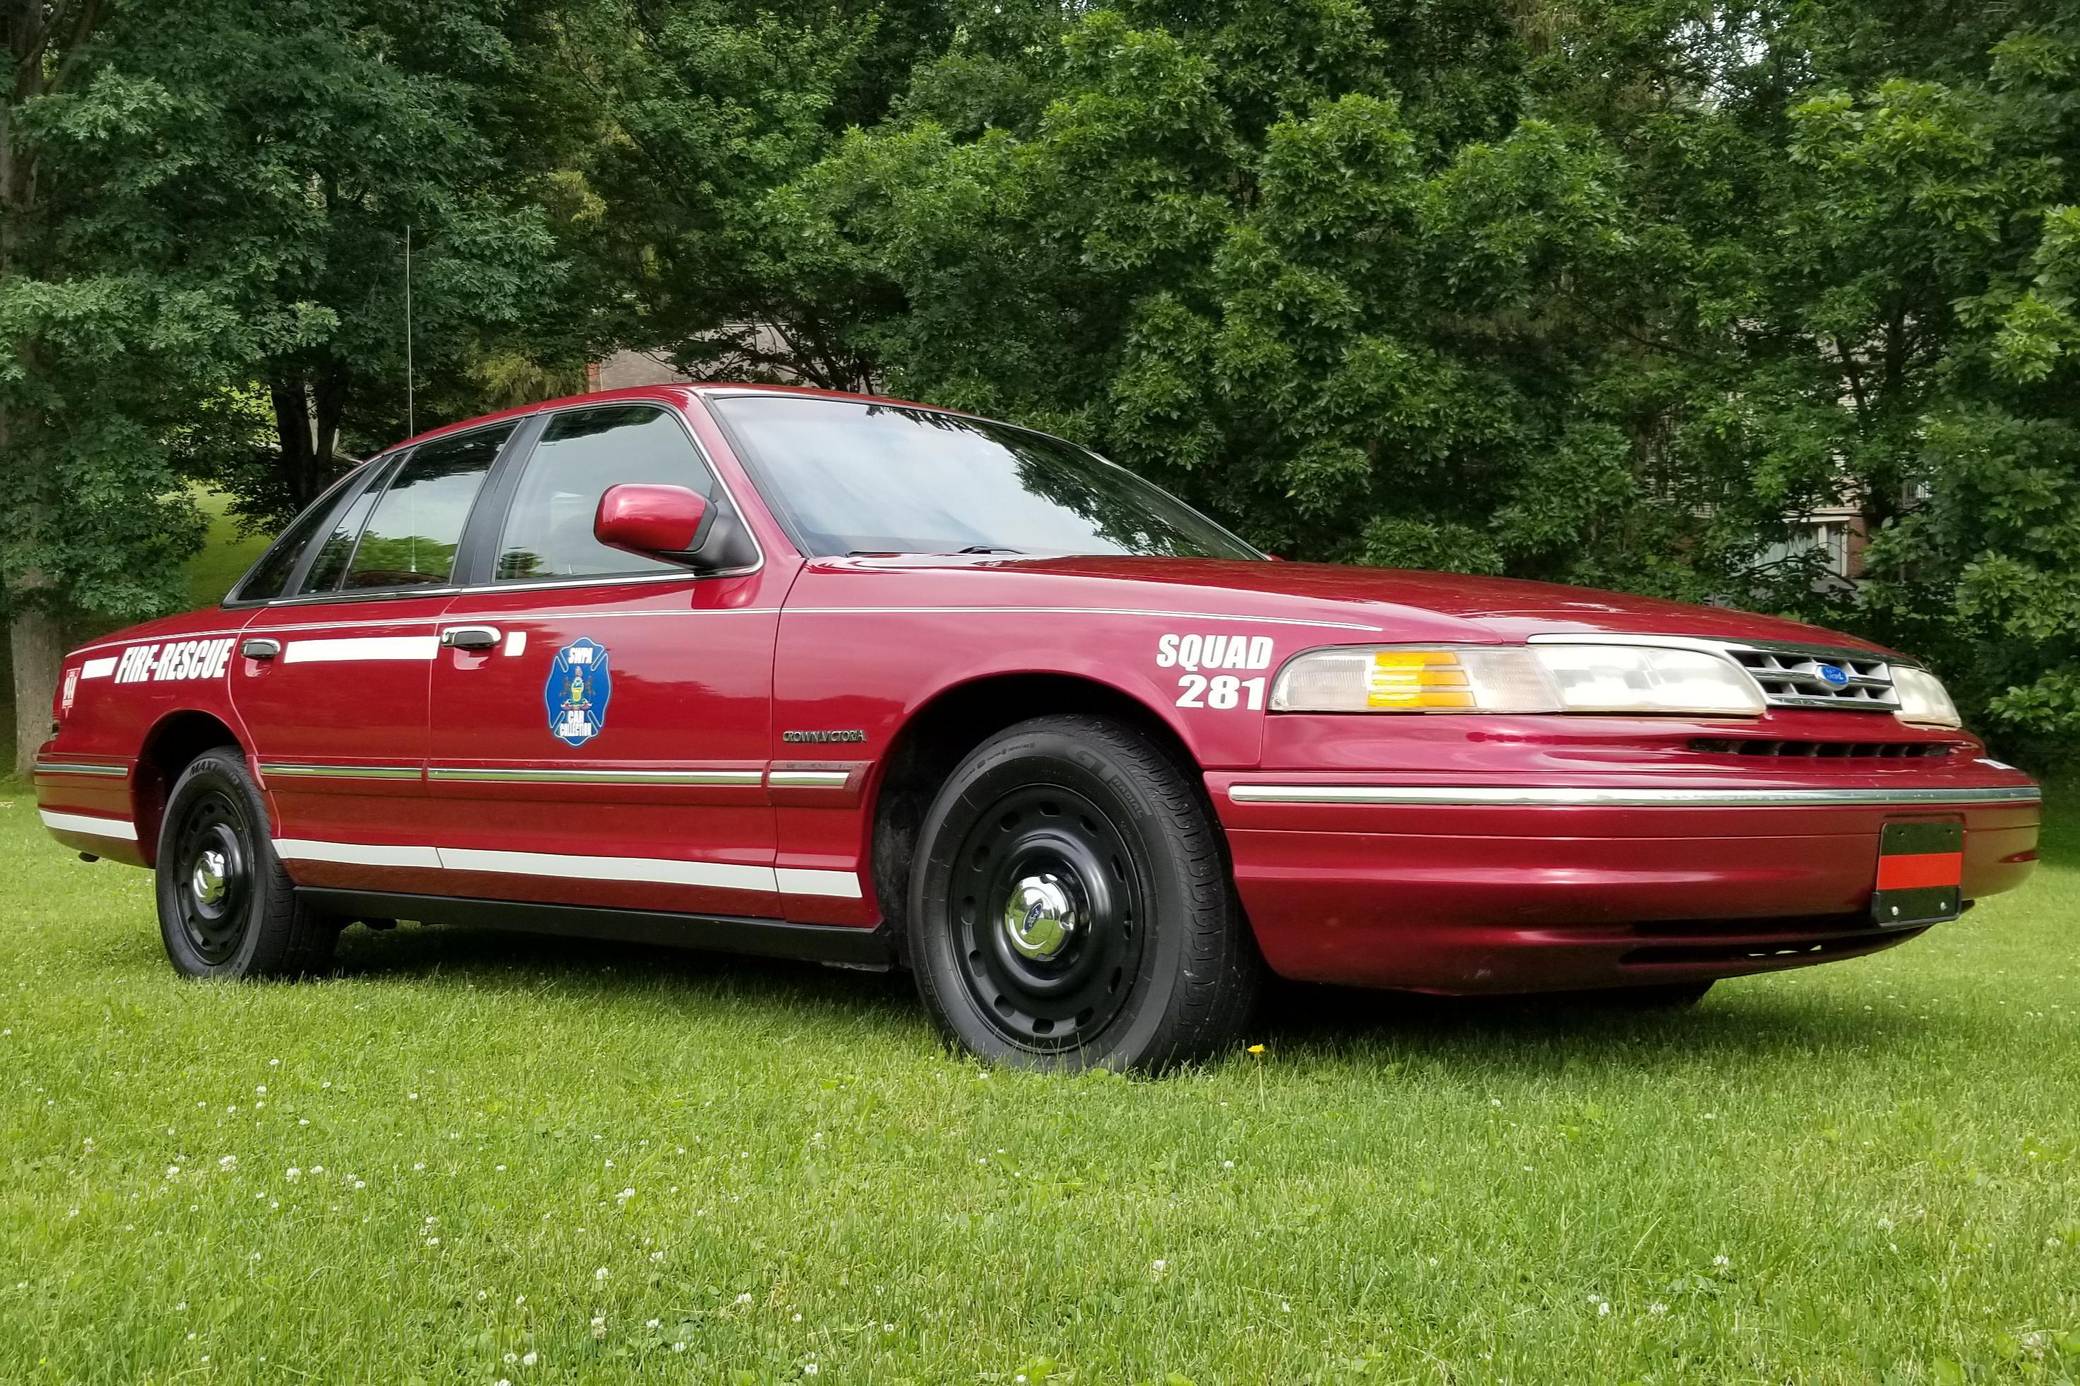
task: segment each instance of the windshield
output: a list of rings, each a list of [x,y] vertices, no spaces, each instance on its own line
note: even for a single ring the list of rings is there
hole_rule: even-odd
[[[1209,519],[1136,475],[1066,442],[1011,426],[920,409],[809,396],[763,395],[718,399],[713,405],[775,514],[809,556],[897,553],[991,553],[1256,558],[1263,556]]]

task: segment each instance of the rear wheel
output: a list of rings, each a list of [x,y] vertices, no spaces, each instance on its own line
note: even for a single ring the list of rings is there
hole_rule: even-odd
[[[163,943],[176,970],[193,977],[254,977],[300,975],[328,967],[338,934],[338,922],[301,904],[271,845],[264,803],[239,753],[224,747],[199,755],[183,772],[170,795],[162,823],[156,860],[156,896]]]
[[[950,1041],[987,1057],[1034,1068],[1161,1067],[1208,1054],[1235,1040],[1256,996],[1262,967],[1233,895],[1218,835],[1195,787],[1161,747],[1123,722],[1092,716],[1058,716],[1020,723],[986,742],[955,768],[924,821],[912,882],[907,947],[920,990]]]

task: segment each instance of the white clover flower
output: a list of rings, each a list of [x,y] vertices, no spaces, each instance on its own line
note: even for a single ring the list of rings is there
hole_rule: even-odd
[[[165,1178],[170,1180],[178,1176],[181,1171],[180,1166],[176,1165],[169,1165],[166,1167]]]
[[[521,1360],[521,1366],[530,1368],[536,1365],[538,1361],[538,1355],[535,1351],[531,1350],[522,1355]]]
[[[675,1341],[672,1345],[671,1350],[675,1353],[683,1353],[687,1348],[687,1344],[683,1341]]]
[[[293,1166],[289,1166],[285,1171],[285,1178],[292,1182],[300,1179],[302,1172],[300,1168]]]
[[[645,1327],[654,1330],[661,1326],[661,1320],[657,1318],[652,1318],[646,1321]]]
[[[1714,1267],[1722,1269],[1730,1268],[1731,1263],[1729,1255],[1723,1254],[1714,1255],[1713,1262]]]
[[[1667,1304],[1658,1301],[1648,1304],[1647,1309],[1649,1315],[1657,1317],[1665,1315],[1668,1309]]]
[[[237,1156],[227,1154],[219,1158],[218,1165],[221,1170],[228,1171],[236,1168]]]
[[[739,1293],[734,1302],[741,1305],[750,1304],[753,1297],[749,1292]]]
[[[636,1191],[631,1187],[626,1187],[616,1195],[616,1202],[624,1203],[634,1197]]]
[[[605,1267],[600,1267],[595,1270],[594,1275],[596,1282],[603,1282],[609,1278],[609,1270]]]

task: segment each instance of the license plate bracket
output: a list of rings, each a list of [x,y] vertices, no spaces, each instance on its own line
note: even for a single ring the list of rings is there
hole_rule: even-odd
[[[1964,840],[1963,823],[1958,820],[1902,820],[1883,824],[1870,914],[1874,925],[1883,928],[1916,927],[1956,918],[1961,911],[1961,886]]]

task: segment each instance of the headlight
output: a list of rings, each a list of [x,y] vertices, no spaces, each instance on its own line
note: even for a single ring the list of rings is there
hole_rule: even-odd
[[[1765,709],[1760,687],[1731,661],[1703,651],[1648,646],[1543,644],[1535,646],[1333,648],[1307,652],[1289,661],[1278,675],[1270,705],[1275,712],[1570,712],[1758,715]]]
[[[1895,692],[1899,702],[1897,714],[1900,720],[1911,724],[1953,728],[1961,727],[1961,719],[1953,701],[1939,680],[1925,670],[1913,666],[1893,665],[1892,670]]]

